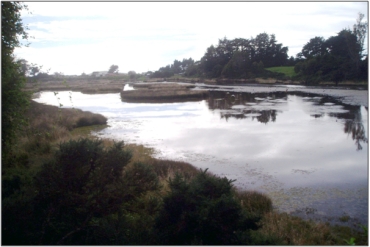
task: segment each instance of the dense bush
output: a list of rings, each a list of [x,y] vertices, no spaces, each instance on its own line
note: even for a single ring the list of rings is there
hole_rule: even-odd
[[[7,166],[14,162],[12,159],[13,155],[12,148],[15,142],[19,130],[25,126],[26,122],[24,117],[24,113],[29,104],[30,94],[22,90],[25,82],[25,77],[21,70],[21,66],[15,59],[13,54],[15,47],[21,47],[20,37],[27,41],[28,35],[26,31],[28,29],[22,25],[21,11],[28,8],[27,6],[19,2],[1,2],[1,49],[2,53],[1,60],[1,125],[2,131],[1,135],[2,155],[2,165]]]
[[[184,244],[210,244],[214,245],[219,244],[241,244],[240,232],[244,232],[243,236],[246,237],[248,229],[256,229],[256,223],[259,219],[247,217],[240,204],[234,197],[232,181],[225,178],[221,178],[210,175],[205,171],[198,174],[195,178],[190,181],[186,181],[181,175],[177,174],[174,179],[170,180],[170,192],[164,199],[164,203],[163,208],[158,217],[156,225],[159,243],[175,245]]]
[[[147,192],[158,188],[158,179],[151,167],[136,163],[127,168],[131,156],[129,152],[123,150],[123,142],[116,143],[108,149],[104,149],[100,140],[80,139],[60,144],[59,149],[52,160],[44,164],[40,171],[35,177],[33,185],[35,193],[29,200],[23,200],[21,205],[15,205],[16,200],[7,200],[8,204],[3,209],[3,213],[10,213],[3,223],[7,226],[3,231],[3,243],[8,244],[84,244],[111,243],[111,235],[101,233],[108,232],[105,228],[107,219],[111,219],[111,224],[116,224],[132,203]],[[19,185],[19,179],[15,178],[7,182],[7,198]],[[18,214],[13,209],[21,209],[29,214]],[[119,229],[120,233],[126,229]],[[29,206],[25,205],[26,201]]]

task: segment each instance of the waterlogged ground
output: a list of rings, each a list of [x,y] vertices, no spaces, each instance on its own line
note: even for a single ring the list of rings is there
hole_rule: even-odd
[[[156,157],[185,161],[203,169],[209,168],[212,173],[237,180],[233,184],[241,189],[256,190],[266,193],[273,199],[274,206],[279,210],[305,217],[331,220],[335,223],[358,223],[367,225],[368,213],[368,116],[367,101],[353,96],[357,101],[351,101],[347,91],[341,99],[320,95],[283,89],[260,92],[260,87],[251,92],[219,87],[211,91],[207,100],[195,102],[146,104],[122,102],[119,94],[102,94],[88,95],[75,92],[60,92],[56,95],[52,92],[43,92],[36,101],[66,107],[73,107],[103,114],[107,117],[110,127],[101,131],[96,135],[141,144],[156,148]],[[351,105],[341,103],[344,97]]]

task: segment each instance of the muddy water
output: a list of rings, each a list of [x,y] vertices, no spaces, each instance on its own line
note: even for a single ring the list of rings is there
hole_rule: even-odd
[[[56,105],[62,103],[64,107],[73,107],[103,114],[107,117],[110,127],[96,134],[100,136],[142,144],[157,149],[156,157],[185,161],[203,169],[208,168],[212,173],[237,180],[233,184],[241,189],[256,190],[266,193],[271,197],[276,209],[304,217],[313,218],[324,218],[337,223],[340,216],[349,216],[353,223],[367,224],[368,212],[368,131],[367,126],[368,112],[367,107],[360,105],[344,105],[334,98],[305,93],[272,92],[268,93],[244,93],[221,91],[211,91],[208,99],[196,102],[145,104],[121,102],[119,94],[86,95],[74,92],[61,92],[56,96],[51,92],[43,92],[36,101]]]

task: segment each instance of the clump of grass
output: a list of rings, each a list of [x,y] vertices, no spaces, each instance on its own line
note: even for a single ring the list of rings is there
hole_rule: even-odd
[[[125,144],[125,148],[131,152],[132,156],[131,163],[135,163],[140,162],[145,163],[152,166],[154,170],[161,180],[165,181],[166,180],[174,177],[176,173],[180,173],[187,179],[191,178],[198,174],[199,170],[189,163],[178,161],[152,158],[156,151],[155,149],[146,147],[142,145],[140,145],[129,143],[130,144]],[[104,141],[104,145],[111,145],[113,142],[113,140],[105,139]]]
[[[178,173],[182,174],[185,179],[190,179],[192,178],[199,173],[199,170],[190,164],[185,162],[168,160],[153,159],[149,164],[153,166],[154,170],[160,178],[165,179],[172,178],[174,177],[176,173]]]
[[[342,215],[344,216],[339,217],[339,220],[342,222],[348,222],[350,220],[350,216],[346,215]]]
[[[144,163],[148,163],[152,161],[153,160],[152,156],[155,152],[156,151],[152,148],[144,147],[146,146],[136,144],[128,143],[129,144],[125,144],[125,148],[131,152],[132,154],[131,164],[132,163],[140,162]],[[105,139],[104,141],[106,145],[111,145],[109,144],[113,142],[113,140]]]
[[[272,202],[270,198],[262,193],[255,191],[237,191],[236,193],[236,197],[240,202],[242,207],[248,211],[246,212],[248,212],[254,215],[261,216],[262,216],[267,213],[272,211],[273,207],[272,206]]]
[[[49,131],[54,129],[58,127],[60,128],[64,128],[70,131],[71,130],[78,127],[93,125],[99,125],[106,124],[107,118],[100,114],[96,114],[89,112],[76,109],[59,108],[55,106],[46,105],[31,101],[30,107],[27,113],[27,115],[30,121],[30,128],[37,130]]]

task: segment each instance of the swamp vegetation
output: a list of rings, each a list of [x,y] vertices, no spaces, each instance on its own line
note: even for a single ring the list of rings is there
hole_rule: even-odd
[[[28,37],[20,17],[21,10],[28,7],[18,2],[2,2],[2,224],[2,245],[106,245],[219,244],[252,245],[267,244],[320,245],[367,244],[367,227],[362,231],[340,226],[331,226],[327,223],[308,221],[273,211],[271,200],[263,194],[253,191],[238,191],[233,185],[234,181],[213,175],[206,170],[198,170],[189,163],[155,159],[151,156],[152,150],[141,146],[97,138],[90,135],[90,130],[104,128],[108,122],[104,116],[83,111],[39,104],[32,101],[29,93],[24,90],[25,78],[13,56],[14,47],[20,47],[19,36]]]
[[[146,244],[279,244],[310,245],[345,244],[353,236],[356,240],[356,244],[367,244],[367,236],[364,232],[341,226],[332,226],[323,222],[306,221],[288,214],[275,212],[271,200],[263,194],[253,191],[238,191],[231,180],[215,176],[205,170],[198,170],[189,163],[156,159],[151,156],[154,150],[136,145],[96,138],[89,135],[90,130],[103,127],[107,120],[102,116],[75,109],[66,109],[32,102],[26,114],[29,126],[19,133],[11,158],[2,169],[2,244]]]

